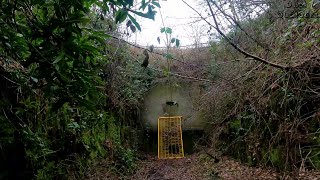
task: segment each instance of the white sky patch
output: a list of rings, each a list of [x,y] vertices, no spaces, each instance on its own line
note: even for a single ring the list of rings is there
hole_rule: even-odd
[[[153,45],[156,47],[164,47],[165,45],[164,41],[165,37],[165,34],[161,33],[160,30],[163,26],[160,13],[159,11],[161,11],[165,26],[173,29],[172,38],[179,38],[181,46],[185,46],[194,45],[195,41],[199,41],[196,43],[206,43],[209,41],[209,37],[207,33],[209,27],[203,21],[199,20],[199,16],[196,14],[186,5],[180,0],[168,0],[166,1],[160,1],[161,9],[156,9],[157,13],[154,21],[149,19],[138,17],[136,16],[137,20],[141,26],[142,32],[137,31],[128,38],[129,41],[143,46],[148,46]],[[199,3],[199,1],[191,0],[193,1],[186,1],[192,6],[196,8]],[[159,45],[156,37],[160,37],[161,40]],[[202,10],[201,7],[196,9]]]
[[[173,33],[172,32],[171,38],[176,38],[180,40],[180,47],[191,47],[189,46],[197,47],[206,46],[210,41],[219,39],[218,33],[212,28],[195,12],[181,0],[159,0],[161,7],[155,9],[157,12],[154,20],[140,17],[132,14],[140,25],[142,30],[122,37],[129,42],[137,44],[141,46],[149,46],[153,45],[156,47],[165,47],[165,34],[160,32],[160,30],[163,26],[161,15],[162,14],[165,27],[171,28]],[[231,5],[226,3],[218,5],[224,12],[235,17],[233,13],[237,10],[237,21],[252,20],[264,12],[264,9],[269,8],[264,4],[252,5],[250,3],[242,7],[233,6],[233,11],[231,9]],[[203,18],[212,23],[213,23],[212,17],[209,13],[206,1],[202,0],[185,0],[186,2],[200,13]],[[218,9],[213,7],[219,24],[219,28],[227,34],[231,29],[235,27],[234,22],[230,21],[230,18],[226,18]],[[156,37],[160,37],[160,45],[158,42]],[[126,27],[124,22],[122,27]]]

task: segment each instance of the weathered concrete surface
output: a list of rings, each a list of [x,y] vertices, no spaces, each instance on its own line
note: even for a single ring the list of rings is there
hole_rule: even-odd
[[[144,104],[144,108],[142,111],[142,120],[145,124],[147,128],[148,127],[155,131],[157,130],[157,123],[158,117],[163,116],[175,116],[173,115],[183,116],[183,130],[202,130],[205,124],[202,118],[200,118],[200,114],[197,109],[195,101],[199,100],[198,94],[193,86],[191,86],[191,83],[181,83],[170,86],[164,83],[158,83],[146,94]],[[169,101],[176,102],[178,105],[169,106],[165,103]]]

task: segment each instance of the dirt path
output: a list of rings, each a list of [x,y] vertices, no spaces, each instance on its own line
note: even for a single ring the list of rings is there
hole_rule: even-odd
[[[156,157],[149,157],[147,161],[142,161],[139,165],[140,168],[138,170],[130,179],[137,180],[218,180],[222,179],[227,180],[276,180],[283,179],[287,180],[292,179],[315,180],[320,180],[320,172],[305,172],[296,177],[290,176],[282,176],[274,170],[247,166],[236,161],[230,159],[226,157],[221,158],[218,162],[205,154],[195,154],[182,159],[162,160],[157,160]]]
[[[178,180],[185,179],[194,180],[207,179],[205,173],[206,175],[206,168],[201,167],[200,163],[196,156],[190,156],[185,158],[179,159],[159,160],[155,157],[149,157],[147,161],[140,162],[140,168],[132,178],[133,179],[158,180]]]
[[[264,168],[250,167],[244,164],[238,162],[227,157],[223,157],[218,160],[213,159],[204,153],[197,153],[181,159],[159,160],[154,156],[149,156],[144,160],[139,161],[137,171],[132,176],[126,177],[120,177],[109,172],[107,167],[100,166],[100,169],[96,169],[97,174],[93,174],[87,179],[96,180],[115,180],[119,179],[132,180],[292,180],[298,179],[305,180],[320,180],[320,171],[306,172],[302,172],[298,175],[282,176],[274,170]]]
[[[146,161],[140,163],[140,168],[132,178],[133,179],[156,180],[202,180],[225,179],[255,179],[256,177],[259,179],[277,179],[277,174],[270,171],[251,168],[245,167],[234,161],[223,159],[218,162],[213,162],[215,161],[208,156],[204,154],[195,154],[182,159],[162,160],[158,160],[155,158],[150,158]]]

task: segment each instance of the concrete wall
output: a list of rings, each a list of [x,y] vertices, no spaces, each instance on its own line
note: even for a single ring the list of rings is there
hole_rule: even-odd
[[[200,114],[196,105],[195,101],[199,100],[198,94],[195,89],[197,89],[189,83],[180,83],[170,86],[165,83],[158,83],[146,94],[144,103],[144,107],[141,118],[145,125],[155,131],[157,130],[157,121],[160,116],[175,116],[173,115],[183,116],[183,130],[202,130],[205,124],[202,118],[200,118]],[[169,106],[165,103],[169,101],[177,102],[178,105]]]

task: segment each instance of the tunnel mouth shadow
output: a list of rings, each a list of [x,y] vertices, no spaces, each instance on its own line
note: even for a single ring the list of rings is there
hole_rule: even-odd
[[[185,155],[190,155],[198,152],[202,149],[196,148],[203,145],[205,145],[204,136],[204,131],[202,130],[185,130],[182,132],[183,142],[183,146]],[[143,146],[141,150],[146,153],[153,156],[157,156],[158,150],[158,132],[156,131],[151,131],[145,130],[144,135],[144,141]]]

